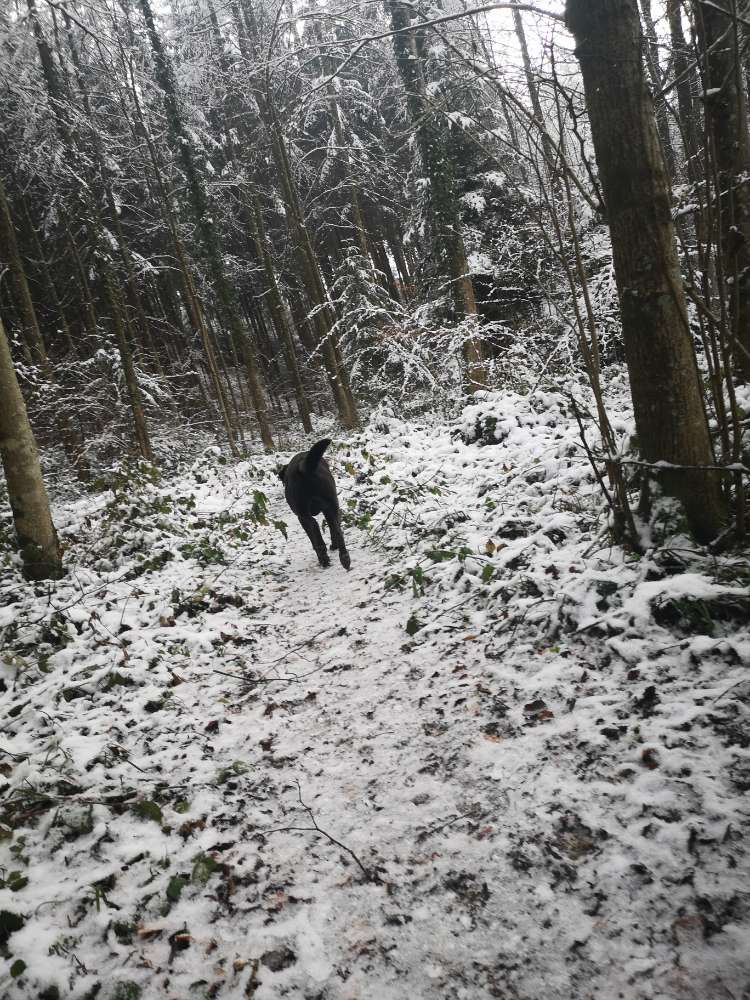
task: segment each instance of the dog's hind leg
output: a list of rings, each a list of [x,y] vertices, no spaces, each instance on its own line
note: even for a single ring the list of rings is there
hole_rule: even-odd
[[[302,526],[309,538],[316,553],[321,566],[326,567],[330,565],[330,561],[324,539],[323,538],[318,523],[314,517],[309,515],[297,515]]]
[[[349,570],[351,565],[351,560],[347,550],[340,523],[338,512],[326,512],[325,517],[330,529],[332,542],[331,548],[338,551],[341,564],[345,569]]]
[[[326,520],[329,526],[331,537],[331,541],[330,550],[337,550],[339,547],[339,537],[337,533],[334,525],[332,524],[330,519],[326,516]]]

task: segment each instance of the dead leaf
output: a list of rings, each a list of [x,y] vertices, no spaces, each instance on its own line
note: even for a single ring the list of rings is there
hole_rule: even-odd
[[[201,830],[205,829],[206,823],[206,817],[201,817],[194,820],[187,821],[180,826],[178,831],[181,836],[185,839],[189,836],[196,830]]]
[[[149,940],[157,938],[163,933],[164,929],[163,927],[141,927],[137,929],[138,937],[145,940]]]
[[[535,715],[542,711],[547,709],[546,703],[541,699],[536,699],[526,704],[523,708],[524,714],[531,715]]]

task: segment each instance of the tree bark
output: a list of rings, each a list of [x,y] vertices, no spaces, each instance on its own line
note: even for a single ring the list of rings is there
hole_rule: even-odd
[[[131,252],[124,235],[112,187],[105,164],[105,157],[97,133],[91,136],[91,145],[93,149],[93,160],[114,231],[130,294],[130,300],[135,311],[142,341],[151,357],[155,369],[160,376],[164,374],[161,362],[143,304],[135,273]],[[75,45],[72,30],[72,23],[67,12],[63,11],[63,18],[66,28],[68,46],[75,72],[76,83],[86,118],[93,121],[93,113],[78,50]],[[125,318],[130,320],[125,308]]]
[[[92,350],[98,349],[99,345],[98,319],[85,267],[69,225],[64,215],[62,221],[65,231],[67,245],[74,263],[79,286],[83,312],[83,324],[91,341]]]
[[[22,313],[33,363],[37,364],[50,385],[55,385],[58,381],[49,359],[39,325],[36,310],[30,292],[23,263],[16,240],[13,222],[2,181],[0,179],[0,247],[7,247],[7,251],[10,255],[10,264],[18,297],[22,304]],[[81,481],[86,482],[90,479],[90,470],[80,435],[73,431],[69,417],[64,407],[60,405],[56,414],[56,420],[65,452],[71,463],[76,474]]]
[[[62,575],[62,552],[51,517],[48,499],[42,477],[38,454],[23,398],[18,384],[4,327],[0,318],[0,451],[25,578],[29,580],[57,579]]]
[[[662,88],[662,76],[659,57],[659,46],[652,11],[651,0],[640,0],[640,4],[645,32],[645,54],[654,93],[658,93]],[[656,123],[670,181],[675,175],[675,168],[676,164],[669,126],[669,122],[666,103],[663,98],[657,101],[654,106]]]
[[[132,409],[136,440],[142,457],[151,462],[153,458],[138,381],[126,335],[118,290],[111,273],[101,220],[95,199],[90,197],[88,188],[81,203],[82,214],[93,245],[100,251],[101,261],[98,268],[107,305],[110,310]],[[26,0],[35,37],[48,95],[55,117],[57,128],[63,143],[70,155],[76,157],[79,151],[75,135],[70,126],[70,108],[64,106],[60,82],[35,7],[35,0]],[[82,279],[82,287],[88,287],[85,273],[79,258],[76,262]],[[74,242],[66,222],[69,240],[74,248]]]
[[[690,53],[684,35],[681,14],[681,0],[667,0],[666,11],[669,23],[674,76],[683,145],[685,157],[687,178],[694,183],[701,174],[700,165],[696,159],[699,149],[696,124],[696,112],[692,85],[695,74]]]
[[[730,283],[730,313],[732,324],[734,361],[737,373],[743,382],[750,381],[750,133],[736,28],[733,19],[734,4],[729,0],[712,0],[712,4],[694,3],[695,17],[702,56],[707,132],[710,138],[717,176],[721,231],[720,238],[724,274]]]
[[[169,194],[165,185],[156,149],[144,117],[134,79],[131,79],[130,95],[132,99],[138,128],[133,127],[134,134],[145,140],[154,176],[156,189],[152,195],[167,226],[178,263],[185,297],[193,326],[198,330],[222,421],[232,453],[235,457],[239,456],[237,438],[240,433],[239,427],[233,419],[216,360],[216,355],[202,305],[198,296],[174,215]],[[166,279],[165,287],[176,324],[184,335],[185,331],[180,308],[174,301],[171,280]]]
[[[154,459],[138,379],[126,333],[125,322],[119,288],[115,284],[105,261],[99,265],[105,301],[108,306],[123,369],[123,373],[131,406],[136,440],[141,456],[148,462],[153,463]]]
[[[665,492],[681,502],[696,539],[706,543],[722,530],[725,514],[717,473],[706,468],[714,462],[676,252],[675,231],[671,216],[670,190],[643,65],[641,28],[635,0],[567,0],[567,23],[575,38],[577,57],[581,67],[593,139],[608,215],[635,419],[641,452],[647,463],[666,462],[681,469],[653,470]]]
[[[27,234],[33,245],[34,251],[39,263],[39,268],[55,315],[57,316],[68,353],[73,357],[76,352],[76,348],[63,306],[60,300],[50,266],[43,249],[30,214],[26,200],[22,194],[20,200],[26,226]]]

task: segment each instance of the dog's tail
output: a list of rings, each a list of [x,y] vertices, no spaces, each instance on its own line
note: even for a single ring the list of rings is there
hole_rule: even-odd
[[[308,451],[302,463],[302,471],[306,474],[311,474],[315,472],[324,453],[331,443],[331,439],[322,439],[313,445]]]

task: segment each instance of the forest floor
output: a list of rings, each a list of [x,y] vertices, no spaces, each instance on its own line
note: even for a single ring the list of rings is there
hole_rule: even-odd
[[[750,997],[750,723],[750,580],[746,559],[711,556],[674,537],[639,558],[608,545],[602,504],[564,396],[491,394],[454,421],[401,421],[381,409],[361,434],[338,439],[330,455],[339,485],[353,569],[321,569],[301,528],[285,508],[273,455],[226,462],[214,448],[155,481],[134,472],[83,498],[57,496],[54,506],[70,573],[53,587],[23,584],[5,549],[0,579],[0,824],[0,996],[10,997],[184,1000],[195,997],[321,1000],[589,1000],[738,1000]],[[628,432],[629,414],[614,401],[618,431]]]

